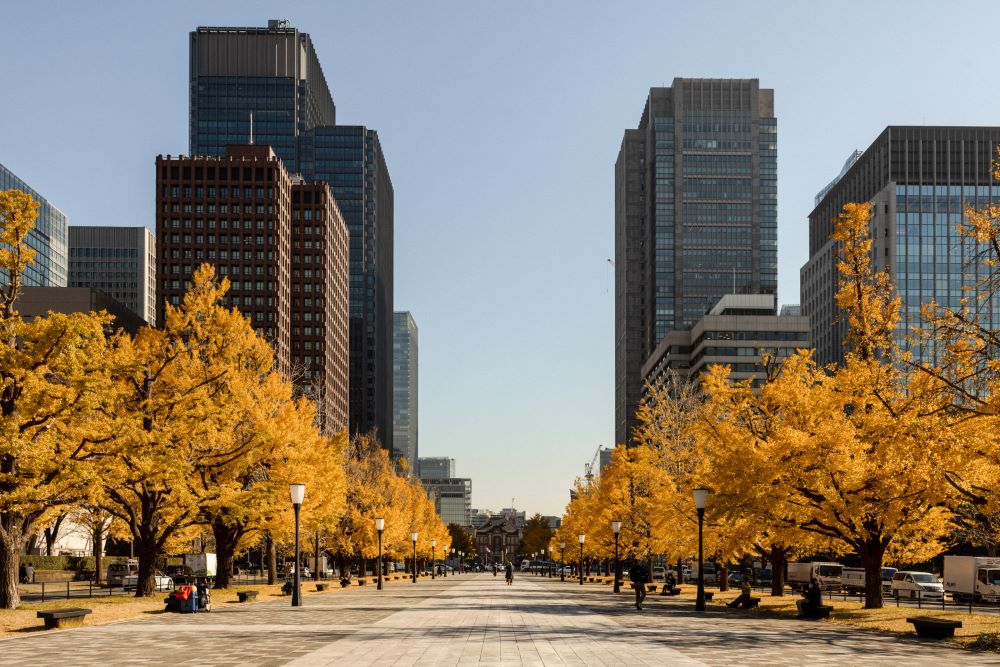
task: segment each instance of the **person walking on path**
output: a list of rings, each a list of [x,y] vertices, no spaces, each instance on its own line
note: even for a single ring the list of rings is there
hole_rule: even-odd
[[[508,586],[512,585],[513,577],[513,566],[511,562],[507,561],[505,568],[505,576],[506,582]]]
[[[635,591],[636,597],[635,605],[638,610],[642,610],[642,603],[646,597],[646,585],[649,579],[648,571],[644,563],[637,560],[631,568],[629,574]]]

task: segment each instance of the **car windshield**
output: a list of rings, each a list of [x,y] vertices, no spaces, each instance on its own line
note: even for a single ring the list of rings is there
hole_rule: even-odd
[[[913,573],[911,576],[913,581],[919,583],[939,583],[937,577],[931,574],[927,573]]]
[[[990,585],[1000,585],[1000,570],[990,569],[987,573],[987,580]]]
[[[840,576],[842,572],[842,566],[836,565],[826,565],[818,567],[818,575],[825,577],[831,577]]]
[[[897,571],[895,568],[882,568],[881,573],[881,578],[885,581],[891,580]]]

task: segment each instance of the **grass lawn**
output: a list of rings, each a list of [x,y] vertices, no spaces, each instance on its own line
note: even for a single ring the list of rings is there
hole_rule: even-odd
[[[1000,633],[1000,614],[971,614],[961,611],[949,603],[947,610],[931,608],[896,607],[894,600],[886,597],[883,609],[864,610],[862,603],[855,600],[838,600],[835,595],[832,600],[824,598],[823,604],[834,607],[829,622],[852,627],[915,636],[913,626],[905,621],[906,617],[923,616],[962,621],[963,627],[956,630],[953,642],[969,648],[981,634]],[[792,618],[797,616],[796,600],[800,597],[795,593],[775,598],[766,592],[754,591],[752,595],[761,599],[760,608],[740,613],[757,613]],[[715,591],[711,605],[722,605],[738,596],[741,592],[737,589],[724,592]],[[680,598],[694,600],[696,596],[696,586],[684,585]]]

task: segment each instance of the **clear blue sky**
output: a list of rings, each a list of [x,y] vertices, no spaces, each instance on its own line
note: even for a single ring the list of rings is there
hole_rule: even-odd
[[[271,2],[10,2],[4,7],[3,68],[4,101],[0,106],[0,161],[66,212],[72,224],[153,225],[154,158],[159,153],[187,153],[188,32],[199,25],[265,25],[268,18],[286,18],[313,37],[342,122],[378,129],[395,188],[395,308],[412,311],[420,331],[420,453],[455,457],[459,475],[473,478],[473,506],[497,509],[514,501],[529,512],[562,513],[571,483],[597,448],[613,441],[613,287],[606,259],[613,256],[613,166],[624,128],[636,126],[649,88],[685,77],[755,77],[775,92],[779,139],[779,286],[781,303],[798,303],[798,269],[806,261],[807,221],[815,193],[835,175],[851,150],[866,147],[887,124],[1000,125],[995,62],[1000,9],[992,2],[557,2],[301,2],[282,5]]]

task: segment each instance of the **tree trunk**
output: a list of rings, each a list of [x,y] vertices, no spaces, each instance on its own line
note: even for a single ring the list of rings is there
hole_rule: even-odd
[[[24,541],[21,531],[14,527],[4,529],[0,527],[0,609],[14,609],[20,605],[20,601],[18,589],[20,558],[20,550]]]
[[[679,586],[684,583],[682,558],[678,557],[676,568],[676,579]]]
[[[212,524],[212,528],[217,556],[217,567],[213,589],[225,589],[230,587],[235,551],[244,531],[238,526],[230,526],[216,519]]]
[[[138,562],[137,583],[135,597],[148,597],[154,594],[155,586],[155,562],[158,555],[159,555],[155,537],[146,533],[139,536],[135,541],[135,547],[137,552]]]
[[[768,561],[772,568],[772,573],[771,596],[783,596],[784,592],[784,568],[786,557],[785,550],[781,547],[772,545],[770,553],[768,555]]]
[[[104,529],[102,524],[99,521],[95,526],[93,532],[93,552],[95,560],[95,583],[100,585],[102,581],[103,553],[104,549],[104,543],[103,539]]]
[[[885,548],[876,538],[867,541],[861,554],[863,566],[865,570],[865,609],[879,609],[883,607],[883,600],[881,570],[883,562]]]
[[[724,592],[729,590],[728,567],[726,563],[721,563],[717,569],[717,575],[720,592]]]
[[[46,555],[52,557],[53,555],[53,549],[56,542],[62,525],[67,515],[66,513],[61,513],[49,527],[45,528],[44,533],[44,537],[46,545]]]
[[[276,552],[276,546],[270,533],[265,533],[265,546],[267,554],[267,583],[272,586],[275,582],[277,577]]]

